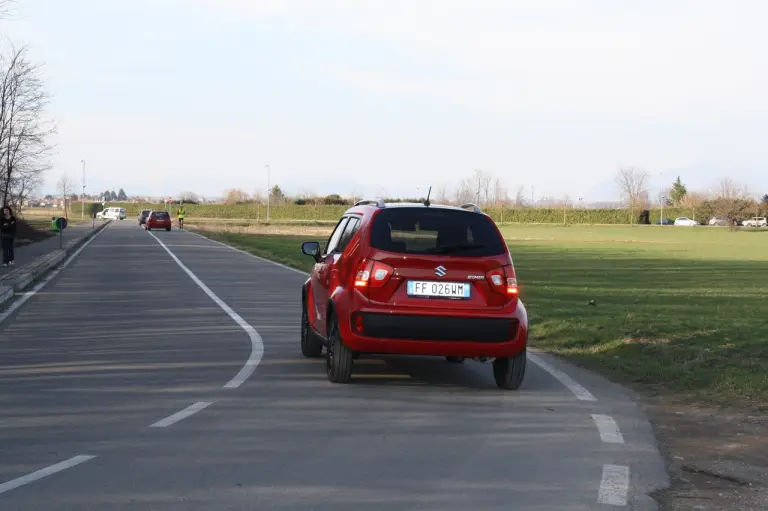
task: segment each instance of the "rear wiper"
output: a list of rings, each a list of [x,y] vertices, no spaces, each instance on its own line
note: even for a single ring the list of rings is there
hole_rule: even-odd
[[[485,246],[481,244],[473,244],[467,243],[465,244],[444,245],[442,246],[436,247],[437,253],[450,253],[459,251],[463,250],[467,250],[483,248]]]

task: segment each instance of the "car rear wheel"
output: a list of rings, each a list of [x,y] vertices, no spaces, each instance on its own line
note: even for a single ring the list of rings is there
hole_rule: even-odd
[[[172,228],[168,227],[167,226],[166,231],[170,232],[172,230],[170,229]]]
[[[353,352],[343,344],[340,336],[337,319],[334,316],[329,326],[328,345],[326,351],[326,369],[328,380],[333,383],[348,383],[351,378],[351,373],[353,361]]]
[[[527,359],[526,350],[519,354],[511,357],[506,357],[496,358],[493,363],[493,370],[494,378],[498,387],[505,390],[517,390],[520,386],[523,380],[525,372]]]
[[[305,302],[302,307],[301,330],[301,349],[302,355],[308,358],[317,358],[321,357],[323,345],[321,340],[315,335],[310,326],[308,320],[308,314]]]
[[[450,363],[459,364],[464,362],[464,357],[449,356],[445,356],[446,360]]]

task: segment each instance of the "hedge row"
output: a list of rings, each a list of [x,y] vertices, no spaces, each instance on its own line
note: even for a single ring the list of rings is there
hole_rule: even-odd
[[[601,224],[624,224],[637,223],[638,210],[633,214],[627,209],[577,209],[505,208],[496,207],[484,210],[498,223]],[[350,206],[306,205],[272,205],[270,209],[270,221],[336,221]],[[188,218],[245,219],[265,222],[267,218],[266,205],[220,205],[205,204],[201,205],[185,205]],[[160,207],[152,204],[108,203],[107,207],[124,207],[128,217],[136,216],[141,209],[150,209]],[[681,216],[693,217],[695,212],[689,209],[665,208],[664,217],[672,219]],[[650,221],[655,224],[661,216],[658,208],[650,210]],[[173,205],[171,209],[174,216],[178,205]]]

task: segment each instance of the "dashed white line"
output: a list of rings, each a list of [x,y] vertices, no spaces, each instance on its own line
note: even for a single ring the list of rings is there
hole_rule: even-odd
[[[528,353],[527,358],[532,362],[547,372],[559,381],[573,393],[579,400],[586,401],[597,401],[594,395],[589,392],[586,388],[576,382],[569,376],[563,372],[553,367],[536,355],[532,353]]]
[[[42,281],[37,284],[30,290],[26,292],[18,294],[19,298],[12,303],[7,309],[0,314],[0,324],[2,324],[6,319],[43,288],[63,270],[94,240],[109,227],[108,226],[103,228],[89,239],[76,251],[67,259],[62,263],[60,267],[50,272]]]
[[[630,470],[628,466],[620,465],[613,465],[605,464],[603,468],[602,478],[598,495],[598,503],[607,505],[620,506],[626,506],[629,486],[629,480]]]
[[[214,402],[198,402],[149,426],[151,427],[164,428],[191,416],[192,415],[210,406]]]
[[[152,232],[148,232],[166,251],[182,270],[223,310],[247,333],[251,341],[251,353],[248,359],[242,368],[229,382],[224,385],[224,388],[236,388],[243,384],[251,375],[255,370],[263,357],[264,349],[263,341],[258,332],[205,285],[192,271],[188,269],[168,247],[156,236]]]
[[[89,455],[79,455],[29,474],[20,477],[4,483],[0,484],[0,494],[2,494],[35,481],[73,467],[95,458],[95,456]]]
[[[611,416],[606,415],[592,414],[591,416],[595,423],[599,432],[602,442],[606,443],[623,444],[624,440],[617,423]]]

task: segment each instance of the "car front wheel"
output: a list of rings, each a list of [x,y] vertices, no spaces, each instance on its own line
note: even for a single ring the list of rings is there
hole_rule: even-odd
[[[493,371],[495,382],[500,389],[509,390],[516,390],[521,386],[524,377],[527,359],[526,350],[517,355],[510,357],[504,357],[496,358],[493,363]]]
[[[328,345],[326,351],[326,369],[328,380],[333,383],[347,383],[351,380],[351,375],[353,359],[353,352],[343,344],[340,336],[337,319],[334,317],[329,326]]]

